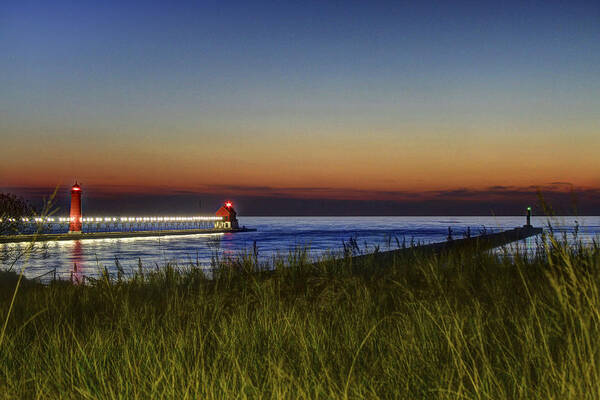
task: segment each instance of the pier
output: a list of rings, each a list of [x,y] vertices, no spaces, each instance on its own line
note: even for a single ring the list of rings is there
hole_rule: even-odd
[[[440,254],[451,251],[470,249],[481,251],[488,250],[499,247],[531,237],[542,234],[543,229],[535,227],[529,224],[530,220],[530,211],[528,208],[528,216],[526,225],[509,230],[465,238],[448,240],[446,241],[414,246],[399,249],[354,256],[352,260],[363,260],[369,257],[375,256],[378,261],[388,261],[395,257],[413,254]]]
[[[9,222],[18,223],[20,230],[19,234],[0,235],[0,243],[14,243],[38,241],[65,241],[69,240],[141,237],[227,233],[249,232],[256,230],[239,226],[236,212],[231,201],[226,201],[217,211],[215,215],[169,216],[98,216],[84,217],[82,213],[81,200],[82,190],[80,185],[76,182],[71,188],[71,205],[69,217],[21,217],[18,221],[14,218],[8,218]]]

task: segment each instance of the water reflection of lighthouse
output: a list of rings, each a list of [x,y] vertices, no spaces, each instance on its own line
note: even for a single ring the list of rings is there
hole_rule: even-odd
[[[83,273],[83,256],[82,245],[81,240],[75,240],[71,249],[71,255],[72,267],[70,276],[73,283],[83,283],[84,278]]]

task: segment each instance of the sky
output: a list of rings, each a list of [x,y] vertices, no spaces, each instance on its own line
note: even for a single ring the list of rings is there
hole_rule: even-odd
[[[84,189],[84,212],[155,212],[207,210],[230,198],[248,215],[466,215],[515,214],[537,199],[538,189],[559,208],[570,208],[575,198],[582,213],[600,215],[600,3],[596,1],[430,1],[304,1],[298,2],[238,1],[149,2],[125,1],[4,1],[0,5],[0,191],[17,193],[37,202],[58,187],[61,206],[70,186],[76,179]]]

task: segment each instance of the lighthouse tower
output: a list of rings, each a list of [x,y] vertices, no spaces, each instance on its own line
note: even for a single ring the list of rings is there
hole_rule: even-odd
[[[81,189],[77,182],[71,187],[71,203],[70,214],[69,233],[81,233],[82,229],[82,224],[81,201]]]

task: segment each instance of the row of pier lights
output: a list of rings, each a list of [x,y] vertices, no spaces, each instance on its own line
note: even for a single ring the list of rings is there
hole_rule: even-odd
[[[153,228],[158,224],[166,223],[176,227],[180,227],[184,224],[192,224],[194,228],[200,228],[200,223],[213,222],[214,229],[235,229],[239,228],[236,211],[233,207],[232,202],[228,201],[218,209],[215,216],[164,217],[96,217],[82,218],[81,195],[83,193],[79,184],[75,182],[71,189],[71,203],[69,221],[69,233],[80,234],[82,233],[83,222],[90,223],[116,223],[127,224],[131,227],[133,223],[145,223],[148,228],[149,223]]]

